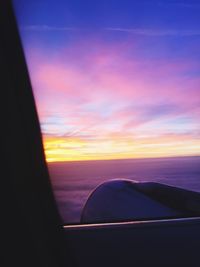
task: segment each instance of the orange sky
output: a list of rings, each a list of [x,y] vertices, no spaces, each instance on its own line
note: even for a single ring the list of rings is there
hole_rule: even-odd
[[[87,142],[78,138],[66,138],[44,137],[44,143],[46,158],[48,162],[65,161],[95,160],[117,159],[136,158],[160,157],[177,156],[190,156],[199,155],[200,147],[200,141],[196,140],[191,140],[190,138],[183,136],[178,138],[173,136],[167,136],[162,138],[157,138],[155,137],[150,139],[142,138],[139,140],[128,139],[124,140],[115,139],[105,140],[100,140],[92,142]]]

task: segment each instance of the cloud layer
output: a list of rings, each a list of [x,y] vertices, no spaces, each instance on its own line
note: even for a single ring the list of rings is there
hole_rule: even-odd
[[[148,36],[155,36],[159,37],[170,36],[187,37],[192,36],[199,36],[200,34],[200,30],[185,30],[167,29],[157,29],[159,30],[152,29],[146,28],[148,29],[142,28],[106,28],[106,30],[111,31],[116,31],[125,32],[137,35]]]
[[[47,160],[51,161],[70,160],[123,158],[195,155],[199,153],[200,143],[199,137],[200,129],[199,117],[200,119],[200,77],[198,73],[200,65],[195,59],[163,58],[149,58],[138,54],[136,41],[124,43],[109,43],[96,38],[81,42],[75,42],[70,46],[63,46],[59,52],[52,54],[40,48],[27,47],[26,52],[39,115],[44,138]]]

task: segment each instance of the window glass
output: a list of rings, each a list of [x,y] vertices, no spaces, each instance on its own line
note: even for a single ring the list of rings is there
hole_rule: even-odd
[[[82,210],[89,195],[99,184],[114,178],[124,178],[139,181],[150,181],[159,182],[200,192],[200,49],[200,4],[192,1],[161,1],[103,0],[99,1],[89,0],[72,0],[64,1],[46,0],[13,0],[14,6],[31,80],[42,132],[45,153],[59,210],[65,223],[79,223]]]

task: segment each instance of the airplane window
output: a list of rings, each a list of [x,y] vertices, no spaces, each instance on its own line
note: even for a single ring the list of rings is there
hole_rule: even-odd
[[[91,0],[46,1],[30,0],[14,0],[13,3],[31,80],[42,132],[44,148],[52,184],[58,207],[64,223],[71,224],[138,220],[152,218],[171,218],[185,216],[197,210],[184,210],[181,203],[170,201],[179,190],[175,187],[200,192],[200,42],[200,19],[199,15],[200,5],[190,1],[154,1],[108,0],[95,1]],[[184,191],[186,195],[191,193]]]

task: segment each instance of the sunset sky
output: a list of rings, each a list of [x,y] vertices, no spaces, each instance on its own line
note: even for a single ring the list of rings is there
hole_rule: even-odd
[[[194,155],[200,155],[200,5],[200,1],[167,1],[89,0],[48,1],[40,0],[14,0],[21,35],[24,47],[43,135],[45,151],[47,161],[91,160],[100,159],[134,158]]]

